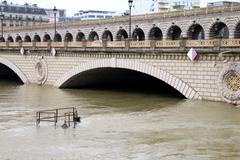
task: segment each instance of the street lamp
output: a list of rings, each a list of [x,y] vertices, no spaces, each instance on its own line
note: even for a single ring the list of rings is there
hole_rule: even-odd
[[[57,30],[56,29],[56,16],[58,12],[58,10],[57,10],[55,5],[53,10],[54,18],[54,38],[55,40]]]
[[[3,22],[4,18],[3,9],[4,9],[2,5],[1,10],[0,18],[1,22],[1,41],[4,41],[3,34]]]
[[[2,14],[0,14],[1,26],[1,37],[3,40],[3,25],[4,15]]]
[[[133,4],[133,0],[128,0],[129,10],[129,40],[131,40],[131,9]]]

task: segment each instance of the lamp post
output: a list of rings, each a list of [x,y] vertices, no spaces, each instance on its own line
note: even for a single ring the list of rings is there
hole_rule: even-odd
[[[55,5],[53,10],[54,18],[54,39],[53,39],[54,41],[57,33],[56,26],[56,16],[58,12],[58,11]]]
[[[131,40],[131,11],[133,3],[133,0],[128,0],[129,10],[129,40]]]
[[[2,14],[0,14],[1,24],[1,36],[3,39],[3,25],[4,15]]]
[[[3,22],[4,18],[3,9],[4,9],[2,5],[1,10],[0,18],[1,22],[1,41],[4,41],[3,34]]]

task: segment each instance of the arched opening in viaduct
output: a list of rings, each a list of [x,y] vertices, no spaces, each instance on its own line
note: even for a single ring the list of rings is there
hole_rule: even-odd
[[[103,32],[102,39],[104,41],[113,41],[113,37],[112,33],[108,30],[106,30]]]
[[[240,22],[239,22],[236,27],[234,33],[234,38],[239,39],[240,39]]]
[[[23,40],[22,39],[21,36],[18,35],[15,40],[15,42],[19,42]]]
[[[26,35],[24,39],[24,42],[31,42],[31,37],[28,35]]]
[[[0,42],[5,42],[5,38],[1,36],[0,38]]]
[[[149,40],[162,40],[163,39],[163,35],[161,29],[159,27],[153,26],[155,27],[152,27],[149,33]]]
[[[49,34],[45,34],[43,37],[43,42],[46,42],[51,41],[51,38]]]
[[[179,40],[181,36],[182,31],[181,28],[176,25],[172,25],[169,29],[167,33],[167,39],[172,40]]]
[[[197,40],[201,40],[205,39],[204,30],[202,26],[198,24],[192,24],[188,30],[188,39]]]
[[[99,37],[96,31],[91,31],[88,38],[89,41],[95,41],[99,40]]]
[[[64,41],[68,42],[72,42],[73,41],[73,37],[71,33],[67,32],[69,33],[66,33],[64,40]]]
[[[140,28],[135,28],[132,35],[132,39],[136,41],[144,41],[145,40],[145,36],[144,31]]]
[[[41,42],[41,39],[39,35],[34,35],[34,40],[33,38],[34,42]]]
[[[222,22],[217,22],[213,24],[210,30],[210,38],[215,39],[228,39],[229,37],[229,30],[226,24]]]
[[[54,37],[54,42],[62,42],[62,38],[60,34],[58,32]]]
[[[78,32],[77,36],[76,37],[76,41],[81,41],[85,40],[85,34],[82,32]]]
[[[112,90],[132,92],[142,92],[155,93],[159,93],[167,95],[172,95],[185,98],[184,97],[184,96],[176,90],[164,82],[156,78],[146,74],[140,72],[127,69],[117,68],[112,68],[109,67],[105,68],[98,68],[85,71],[81,73],[80,73],[63,85],[61,88],[68,88],[91,89],[95,89]]]
[[[14,42],[12,35],[11,37],[10,35],[7,39],[8,42]]]
[[[20,69],[14,64],[6,59],[2,57],[0,57],[0,80],[15,81],[16,81],[22,84],[28,83],[28,81],[26,77]]]
[[[61,76],[54,84],[56,87],[63,88],[76,88],[103,87],[103,88],[107,87],[111,88],[115,86],[122,87],[127,86],[126,88],[133,86],[140,88],[146,86],[150,88],[149,85],[154,84],[152,90],[158,88],[162,91],[166,91],[181,93],[185,97],[189,99],[201,99],[201,97],[189,84],[169,73],[165,71],[151,65],[131,60],[124,60],[112,58],[112,59],[97,60],[84,63],[74,67]]]
[[[128,33],[125,31],[127,30],[121,29],[119,30],[118,31],[116,36],[116,40],[119,41],[123,40],[128,39]]]

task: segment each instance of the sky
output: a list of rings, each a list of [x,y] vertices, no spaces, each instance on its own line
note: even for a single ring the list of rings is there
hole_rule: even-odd
[[[67,16],[73,16],[73,14],[78,12],[80,10],[101,10],[112,11],[116,11],[119,13],[125,12],[128,8],[128,0],[7,0],[9,4],[11,2],[14,4],[24,4],[25,2],[33,4],[37,4],[39,7],[46,8],[54,8],[54,6],[55,6],[60,9],[66,9],[67,13]]]
[[[122,13],[126,11],[128,8],[128,0],[6,0],[10,3],[11,2],[15,4],[24,4],[25,2],[33,4],[38,4],[39,7],[46,8],[54,8],[54,6],[55,6],[60,9],[66,9],[67,13],[67,16],[73,16],[73,14],[78,12],[80,10],[100,10],[113,11],[117,11],[118,13]],[[203,5],[206,4],[206,1],[210,2],[215,1],[222,1],[220,0],[201,0],[201,4]]]

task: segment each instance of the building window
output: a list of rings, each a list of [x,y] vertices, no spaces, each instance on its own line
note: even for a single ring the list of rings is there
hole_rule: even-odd
[[[104,16],[102,15],[97,15],[97,18],[104,18]]]
[[[105,16],[105,18],[112,18],[112,16]]]
[[[95,15],[88,15],[88,18],[95,18]]]

